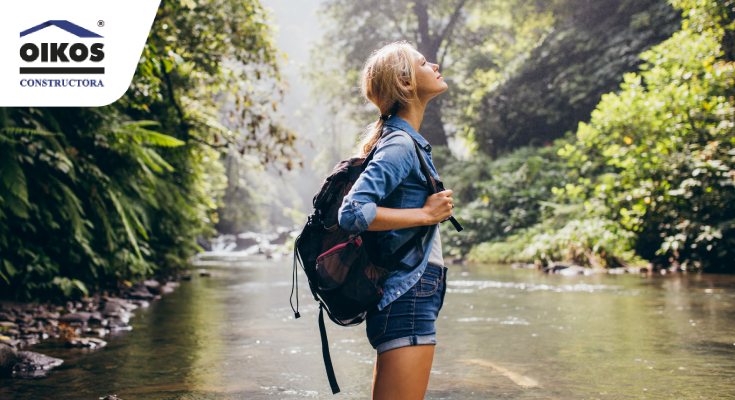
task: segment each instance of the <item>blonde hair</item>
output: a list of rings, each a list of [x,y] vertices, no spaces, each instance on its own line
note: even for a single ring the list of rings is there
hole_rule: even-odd
[[[369,125],[362,136],[357,151],[357,157],[365,157],[377,143],[381,136],[384,123],[388,116],[394,115],[400,110],[412,102],[417,100],[416,91],[407,89],[404,83],[410,83],[411,88],[416,88],[416,81],[412,55],[414,49],[407,41],[400,41],[391,43],[373,52],[364,65],[361,76],[361,92],[365,98],[375,104],[379,109],[381,116],[377,121]]]

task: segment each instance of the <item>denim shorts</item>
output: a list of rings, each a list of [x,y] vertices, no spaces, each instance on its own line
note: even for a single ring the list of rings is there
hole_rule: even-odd
[[[390,350],[402,347],[420,345],[436,345],[435,321],[443,304],[446,288],[446,267],[440,267],[432,264],[428,264],[422,276],[412,288],[380,311],[375,307],[366,314],[366,332],[370,343],[378,354]]]

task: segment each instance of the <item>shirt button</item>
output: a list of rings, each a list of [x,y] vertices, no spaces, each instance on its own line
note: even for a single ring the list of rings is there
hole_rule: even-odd
[[[430,146],[428,145],[426,145],[425,148],[427,151],[429,150]]]
[[[399,295],[401,294],[400,291],[397,291],[396,294]]]
[[[417,273],[416,276],[418,277],[422,276],[421,275]]]

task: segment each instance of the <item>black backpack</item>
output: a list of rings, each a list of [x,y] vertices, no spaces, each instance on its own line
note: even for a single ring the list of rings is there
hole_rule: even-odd
[[[343,200],[375,154],[377,144],[366,158],[351,158],[340,162],[325,180],[313,200],[314,213],[310,215],[302,233],[295,239],[291,299],[291,306],[297,320],[300,316],[298,309],[298,276],[297,263],[301,265],[307,277],[310,289],[314,298],[319,304],[319,325],[324,361],[328,378],[333,394],[340,392],[333,370],[323,316],[324,309],[332,321],[341,326],[356,326],[363,322],[368,311],[379,304],[383,294],[382,286],[391,271],[398,268],[399,262],[414,246],[419,246],[428,229],[424,227],[415,236],[388,257],[379,259],[374,232],[365,231],[357,236],[338,226],[338,214]],[[426,176],[430,194],[443,190],[441,182],[434,180],[415,140],[415,149],[421,164],[422,173]],[[450,220],[459,232],[463,229],[454,218],[450,216]],[[296,308],[292,307],[294,291],[296,292]],[[393,131],[385,131],[384,135]]]

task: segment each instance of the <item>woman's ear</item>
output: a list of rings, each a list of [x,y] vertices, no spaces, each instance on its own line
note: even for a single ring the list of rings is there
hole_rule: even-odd
[[[398,86],[409,92],[411,92],[413,89],[410,80],[406,78],[398,78]]]

